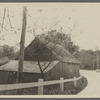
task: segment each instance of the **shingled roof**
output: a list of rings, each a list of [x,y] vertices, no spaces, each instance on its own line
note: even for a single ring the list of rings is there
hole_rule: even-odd
[[[48,49],[54,48],[53,49],[52,51],[53,53],[56,57],[56,58],[62,62],[73,63],[81,63],[73,56],[62,46],[58,44],[55,44],[51,42],[46,41],[44,38],[39,38],[40,41],[44,44],[45,44]]]
[[[80,62],[73,56],[62,46],[58,44],[55,44],[51,42],[49,42],[44,38],[38,38],[38,44],[36,44],[36,40],[34,40],[28,45],[29,46],[25,48],[25,53],[24,60],[33,61],[37,61],[37,57],[38,55],[38,59],[42,61],[47,61],[51,59],[50,57],[51,55],[51,49],[52,51],[52,61],[54,61],[58,60],[62,62],[72,63],[76,63],[79,64]],[[38,54],[37,55],[38,50],[36,48],[37,45],[40,45],[40,49]]]
[[[48,68],[46,69],[44,73],[48,71],[56,65],[59,61],[62,62],[67,63],[80,64],[80,62],[73,56],[62,46],[58,44],[55,44],[51,42],[46,41],[44,38],[38,38],[38,45],[37,44],[36,40],[33,40],[25,49],[24,63],[23,72],[37,73],[41,73],[39,67],[38,68],[37,58],[42,62],[39,63],[41,63],[43,70],[46,66],[46,64],[48,64],[50,62],[51,56],[51,50],[52,52],[52,61]],[[14,71],[18,71],[18,58],[17,56],[16,60],[14,60],[0,67],[0,70]],[[39,52],[38,51],[35,47],[37,46],[39,45],[40,45]],[[38,55],[40,57],[37,57]],[[45,65],[42,64],[44,64],[45,62]]]
[[[39,70],[38,62],[36,61],[24,61],[24,63],[23,72],[32,73],[41,73],[40,68]],[[18,70],[18,60],[13,60],[8,63],[4,65],[0,66],[0,70],[12,71],[17,72]],[[43,72],[46,73],[47,72],[55,66],[59,61],[52,61],[48,68],[45,68],[47,69]],[[47,66],[49,62],[47,61],[43,62],[40,62],[40,63],[42,67],[41,68],[43,69]]]

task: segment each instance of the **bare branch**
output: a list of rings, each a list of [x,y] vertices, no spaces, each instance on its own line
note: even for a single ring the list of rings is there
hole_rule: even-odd
[[[9,14],[9,9],[6,11],[8,11],[8,15],[7,16],[9,20],[9,24],[12,29],[12,27],[11,22]]]
[[[38,59],[37,63],[38,61],[39,68],[41,72],[42,73],[43,73],[41,65],[40,66],[40,61]]]
[[[48,68],[52,61],[52,51],[56,45],[58,43],[54,44],[54,45],[51,50],[51,58],[48,64],[43,70],[43,72]]]
[[[55,24],[51,26],[48,30],[49,32],[54,26],[58,25],[59,22],[56,22]]]
[[[2,23],[0,32],[2,32],[4,27],[4,22],[5,18],[6,8],[4,8],[4,13]]]
[[[5,7],[4,10],[4,14],[2,23],[2,27],[3,29],[5,17],[6,9]]]

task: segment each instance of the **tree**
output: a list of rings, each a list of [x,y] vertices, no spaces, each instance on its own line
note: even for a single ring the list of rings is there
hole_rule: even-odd
[[[55,30],[51,30],[50,32],[49,30],[47,34],[44,34],[46,33],[37,36],[35,35],[34,43],[33,41],[31,44],[27,47],[30,47],[26,50],[28,53],[29,54],[25,54],[26,58],[26,60],[27,60],[29,56],[34,60],[35,57],[35,59],[38,63],[39,68],[41,72],[41,76],[43,77],[43,74],[46,69],[47,69],[54,59],[57,60],[53,55],[53,51],[57,45],[61,45],[66,49],[69,51],[70,51],[70,53],[74,54],[76,52],[76,48],[78,51],[78,46],[74,45],[74,44],[71,39],[70,35],[67,35],[63,33],[59,32],[58,32]],[[52,48],[48,49],[47,50],[46,45],[50,43],[51,47]],[[44,61],[49,61],[47,62],[42,62]],[[33,56],[32,54],[34,54],[34,58]],[[58,55],[60,52],[59,50]],[[31,48],[32,47],[34,48]]]
[[[62,46],[72,54],[75,55],[73,54],[79,50],[79,47],[76,45],[74,43],[71,38],[71,34],[66,34],[62,32],[60,32],[56,30],[53,30],[49,31],[47,35],[44,37],[50,42],[51,42],[62,45]],[[43,34],[42,33],[42,35],[43,35]]]
[[[45,46],[47,46],[49,42],[42,37],[40,38],[39,36],[37,37],[32,41],[30,45],[28,45],[28,46],[25,50],[25,58],[23,59],[28,60],[37,61],[39,68],[41,72],[41,77],[43,78],[44,71],[48,68],[51,63],[52,65],[52,59],[55,59],[53,55],[52,51],[54,48],[56,44],[51,43],[50,45],[53,46],[49,49]]]
[[[2,46],[2,49],[0,53],[0,58],[4,57],[8,57],[9,59],[13,59],[15,54],[15,47],[6,45]]]
[[[81,50],[79,51],[75,54],[75,56],[81,63],[81,68],[91,70],[96,69],[94,68],[96,65],[94,67],[95,61],[96,63],[96,58],[95,51],[91,50]],[[93,65],[93,63],[94,63],[94,64]]]

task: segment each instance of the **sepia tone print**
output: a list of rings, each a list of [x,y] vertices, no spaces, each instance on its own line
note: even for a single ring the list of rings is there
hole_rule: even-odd
[[[100,32],[100,13],[99,15],[100,4],[94,3],[96,4],[90,3],[8,3],[2,3],[0,6],[0,95],[27,95],[31,96],[50,95],[54,96],[55,95],[67,97],[68,96],[85,97],[89,96],[90,97],[98,97],[100,94],[100,90],[99,86],[100,82],[100,44],[99,46],[100,38],[99,40]]]

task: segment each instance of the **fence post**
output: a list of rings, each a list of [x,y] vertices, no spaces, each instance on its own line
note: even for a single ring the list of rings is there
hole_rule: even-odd
[[[60,89],[63,93],[64,89],[64,83],[60,83]],[[64,78],[60,78],[61,82],[63,79]]]
[[[38,95],[43,95],[43,86],[38,86]],[[38,79],[38,82],[41,84],[43,81],[43,79]]]
[[[74,77],[74,81],[73,82],[75,87],[77,87],[77,84],[76,77]]]

